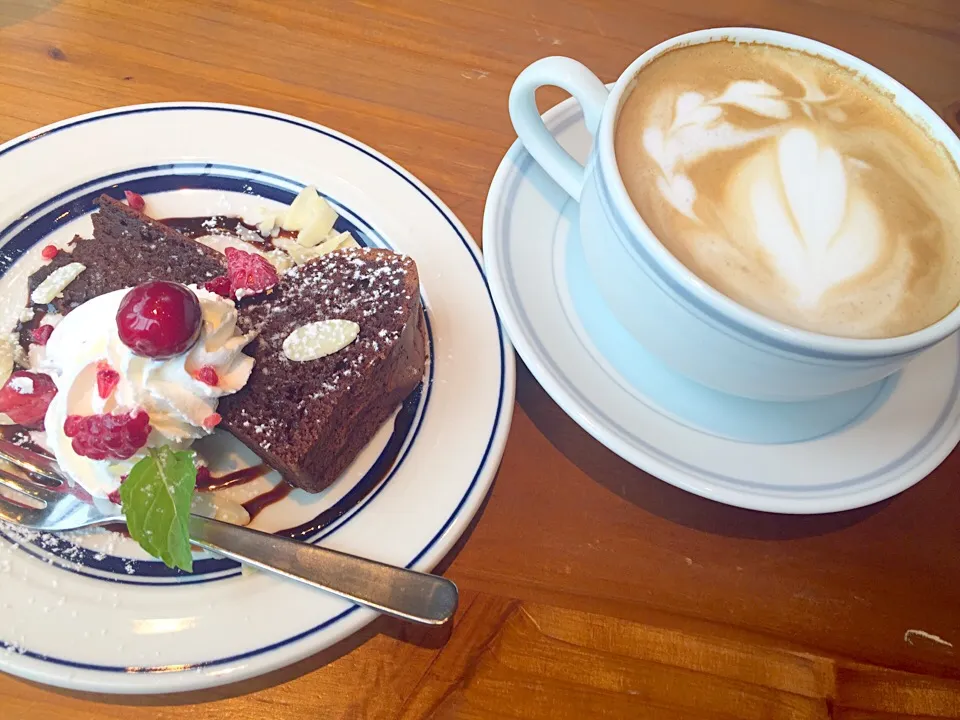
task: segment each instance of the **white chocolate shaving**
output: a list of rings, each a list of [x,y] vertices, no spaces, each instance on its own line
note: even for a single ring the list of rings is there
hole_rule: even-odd
[[[283,275],[294,265],[294,261],[289,254],[279,249],[274,249],[263,254],[267,260],[272,264],[279,275]]]
[[[284,340],[281,348],[288,359],[299,362],[314,360],[338,352],[351,344],[358,336],[360,327],[356,322],[340,319],[334,319],[306,324],[297,328]]]
[[[31,301],[36,304],[48,304],[61,294],[86,268],[82,263],[74,262],[57,269],[47,276],[31,294]]]
[[[333,208],[321,197],[315,195],[318,202],[315,214],[304,228],[297,234],[297,242],[304,247],[312,247],[324,241],[333,230],[335,223],[339,216]]]
[[[311,248],[305,248],[296,241],[288,238],[278,238],[274,239],[274,245],[287,252],[298,265],[302,264],[333,251],[347,247],[360,247],[348,231],[340,233],[333,231],[327,240]]]

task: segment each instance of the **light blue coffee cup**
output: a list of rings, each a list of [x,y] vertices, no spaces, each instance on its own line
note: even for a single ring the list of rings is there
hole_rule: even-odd
[[[858,73],[893,96],[898,104],[960,163],[960,141],[936,113],[900,83],[865,62],[825,44],[790,34],[752,28],[722,28],[694,32],[665,41],[634,60],[610,90],[584,65],[565,57],[548,57],[535,62],[520,74],[511,90],[509,107],[512,122],[521,141],[535,160],[580,206],[580,234],[587,266],[606,304],[621,324],[651,353],[668,367],[713,390],[755,400],[791,402],[809,401],[852,391],[878,382],[899,370],[915,356],[960,329],[960,308],[935,323],[912,334],[885,339],[840,338],[795,329],[745,308],[707,285],[668,252],[636,211],[620,177],[614,152],[614,133],[618,112],[631,87],[631,80],[656,57],[675,47],[719,40],[766,43],[822,56]],[[560,147],[543,124],[535,102],[535,89],[547,85],[557,86],[572,94],[582,107],[585,124],[595,140],[588,161],[583,167]]]

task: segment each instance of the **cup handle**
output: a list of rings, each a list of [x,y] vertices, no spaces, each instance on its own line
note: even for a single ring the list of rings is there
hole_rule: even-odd
[[[535,93],[538,88],[545,85],[557,86],[569,92],[581,106],[586,126],[591,135],[595,136],[609,92],[603,83],[584,65],[570,58],[556,56],[541,59],[533,63],[522,71],[510,89],[509,108],[512,123],[519,138],[531,155],[552,178],[575,200],[579,200],[584,180],[585,168],[560,146],[544,124],[536,104]]]

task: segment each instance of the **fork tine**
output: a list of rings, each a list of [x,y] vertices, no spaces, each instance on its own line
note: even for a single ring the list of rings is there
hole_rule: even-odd
[[[0,485],[23,495],[46,504],[54,501],[59,497],[59,493],[44,486],[32,481],[25,477],[19,477],[7,468],[0,466]]]
[[[82,501],[72,494],[55,490],[41,484],[32,477],[23,475],[22,468],[17,467],[15,471],[8,469],[8,464],[0,461],[0,519],[32,530],[53,532],[75,530],[87,527],[96,526],[123,519],[119,513],[108,513],[95,504]],[[32,507],[33,502],[43,503],[43,507]]]
[[[55,461],[51,458],[15,444],[0,437],[0,458],[27,471],[47,479],[57,485],[63,484],[64,479],[62,473]]]
[[[45,510],[31,508],[15,503],[4,496],[0,494],[0,519],[12,523],[28,527],[37,527],[42,525],[46,512]]]

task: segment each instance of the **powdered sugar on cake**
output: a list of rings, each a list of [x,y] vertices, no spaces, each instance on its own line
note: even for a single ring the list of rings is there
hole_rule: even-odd
[[[392,253],[385,259],[383,254],[371,255],[371,251],[363,248],[343,250],[317,259],[306,265],[295,267],[284,276],[282,288],[253,306],[245,308],[240,318],[246,330],[259,332],[276,349],[275,360],[283,372],[298,364],[286,357],[281,349],[283,341],[305,323],[302,315],[289,316],[289,308],[317,305],[317,312],[309,320],[340,319],[356,322],[359,326],[359,333],[351,345],[350,354],[339,353],[317,360],[316,372],[322,379],[314,390],[298,399],[289,416],[258,416],[244,408],[240,410],[243,426],[251,429],[264,444],[282,442],[290,437],[289,425],[298,419],[309,406],[321,402],[328,396],[347,390],[365,368],[389,355],[401,338],[401,329],[384,329],[380,323],[372,322],[378,315],[403,313],[405,307],[419,298],[412,298],[405,282],[413,262],[406,256]],[[261,380],[267,379],[266,391],[271,391],[270,368],[260,370]]]

